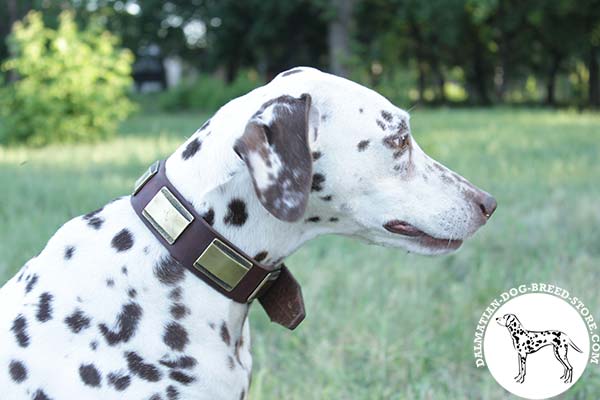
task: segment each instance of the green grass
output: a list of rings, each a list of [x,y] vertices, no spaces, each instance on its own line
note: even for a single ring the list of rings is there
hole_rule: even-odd
[[[495,382],[485,369],[475,369],[472,357],[472,336],[478,319],[486,304],[501,292],[520,283],[536,281],[554,283],[581,297],[599,318],[600,246],[600,116],[562,111],[497,109],[493,110],[419,110],[412,113],[413,134],[426,152],[495,195],[500,206],[489,224],[456,254],[440,258],[421,257],[396,250],[367,246],[345,238],[327,237],[312,241],[286,262],[302,282],[309,317],[293,334],[268,322],[259,306],[252,309],[254,368],[251,399],[511,399]],[[119,138],[97,145],[52,146],[42,149],[0,148],[0,281],[5,281],[29,258],[39,252],[49,238],[63,222],[130,191],[132,183],[151,161],[168,154],[204,121],[205,115],[156,113],[136,116],[123,125]],[[580,382],[562,398],[577,399],[596,399],[600,390],[599,366],[589,366]]]

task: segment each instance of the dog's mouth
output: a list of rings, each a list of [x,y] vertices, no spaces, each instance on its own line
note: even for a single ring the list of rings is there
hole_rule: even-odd
[[[417,240],[420,245],[430,248],[437,249],[449,249],[453,250],[457,249],[462,245],[463,241],[459,239],[451,239],[437,238],[430,235],[410,224],[404,221],[392,220],[383,225],[386,230],[392,233],[414,238]]]

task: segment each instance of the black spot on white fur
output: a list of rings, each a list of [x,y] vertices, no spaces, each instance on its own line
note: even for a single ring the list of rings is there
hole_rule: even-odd
[[[209,210],[205,213],[202,216],[202,217],[208,224],[212,226],[214,223],[214,217],[215,215],[214,210],[213,208],[209,208]]]
[[[294,74],[299,73],[303,71],[301,68],[295,68],[290,70],[289,70],[281,74],[281,77],[285,77]]]
[[[323,188],[323,184],[325,181],[325,177],[323,174],[319,173],[315,173],[313,176],[312,180],[311,189],[312,192],[318,192],[322,190]]]
[[[52,319],[52,307],[53,295],[47,292],[45,292],[40,295],[38,306],[38,309],[36,315],[37,320],[41,322],[46,322]]]
[[[205,122],[198,130],[198,132],[203,130],[207,128],[210,125],[211,119],[210,119],[206,121]]]
[[[163,338],[163,342],[173,350],[182,351],[189,342],[188,334],[181,324],[175,322],[171,322],[166,326]]]
[[[154,273],[160,282],[166,285],[174,285],[180,282],[185,276],[185,269],[181,264],[171,257],[168,256],[160,260],[155,266],[154,269]]]
[[[261,251],[254,256],[254,260],[258,262],[263,262],[261,261],[265,260],[268,255],[268,252],[266,251]]]
[[[167,398],[169,400],[178,400],[179,398],[179,393],[175,387],[171,385],[169,386],[168,386],[166,390]]]
[[[357,144],[357,148],[359,152],[361,152],[367,149],[370,143],[370,141],[368,140],[362,140]]]
[[[101,375],[97,368],[92,364],[82,364],[79,368],[79,374],[81,379],[85,385],[93,387],[100,387],[101,383]]]
[[[92,217],[92,218],[88,220],[88,225],[96,230],[99,230],[103,224],[105,220],[100,217]]]
[[[139,324],[139,321],[142,315],[142,309],[138,304],[131,302],[123,306],[121,312],[117,315],[117,319],[112,329],[108,328],[106,324],[100,324],[99,328],[106,340],[108,344],[112,346],[122,342],[125,343],[129,341],[135,334]]]
[[[143,358],[134,352],[128,352],[124,354],[127,361],[128,367],[132,374],[144,380],[151,382],[157,382],[161,379],[162,375],[158,368],[152,364],[144,362]]]
[[[173,289],[172,289],[169,294],[169,299],[174,300],[172,301],[177,301],[181,300],[182,296],[182,289],[181,287],[177,287]]]
[[[318,216],[312,216],[314,217],[310,217],[305,220],[305,222],[309,222],[313,223],[320,222],[321,218]]]
[[[91,319],[87,316],[80,310],[76,309],[72,314],[66,317],[64,321],[71,331],[76,334],[80,333],[81,331],[90,327]]]
[[[30,342],[30,338],[27,332],[27,320],[23,315],[19,314],[13,322],[11,329],[19,346],[24,348],[29,346]]]
[[[119,253],[130,249],[133,245],[133,237],[131,233],[130,233],[128,229],[123,229],[114,236],[111,242],[112,247],[116,249]]]
[[[225,344],[229,346],[230,344],[231,339],[229,331],[225,322],[226,321],[223,321],[221,326],[220,333],[222,339]]]
[[[17,383],[20,383],[27,379],[27,370],[23,363],[20,361],[12,360],[9,365],[9,373],[13,381]]]
[[[28,280],[27,284],[25,288],[25,292],[27,293],[31,292],[37,283],[39,279],[38,275],[37,274],[33,274],[32,276],[27,279]]]
[[[196,379],[195,377],[188,375],[180,371],[174,370],[169,373],[169,378],[184,385],[188,385],[194,382]]]
[[[196,154],[201,147],[201,143],[199,139],[195,138],[191,141],[190,141],[182,153],[182,157],[185,161],[186,160],[190,158]]]
[[[114,387],[118,391],[122,391],[129,387],[131,380],[130,376],[122,373],[114,372],[107,375],[109,385]]]
[[[66,260],[70,260],[72,257],[75,251],[75,247],[71,246],[67,246],[65,249],[64,255],[64,259]]]
[[[385,121],[390,122],[391,122],[393,118],[392,114],[390,112],[383,110],[382,109],[381,114],[382,117]]]
[[[48,397],[42,389],[38,389],[34,394],[32,400],[53,400],[49,397]]]
[[[322,154],[320,151],[316,151],[312,152],[312,157],[313,161],[315,161],[321,158]]]
[[[183,318],[190,313],[190,311],[184,304],[180,303],[174,303],[170,308],[170,312],[173,318],[178,320]]]
[[[197,360],[193,357],[187,356],[183,356],[177,359],[169,359],[164,357],[158,362],[162,365],[168,368],[173,369],[191,369],[197,365]]]
[[[89,226],[97,230],[101,228],[102,224],[104,223],[104,219],[103,219],[97,215],[104,209],[102,207],[98,209],[87,214],[83,216],[83,219],[86,220]]]
[[[240,199],[234,198],[229,202],[228,207],[228,211],[223,220],[225,224],[237,226],[241,226],[247,221],[248,215],[246,209],[246,205],[244,201]]]

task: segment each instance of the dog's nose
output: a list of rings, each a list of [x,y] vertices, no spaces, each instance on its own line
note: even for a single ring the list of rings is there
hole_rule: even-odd
[[[496,209],[497,207],[497,202],[494,197],[484,191],[480,191],[475,199],[482,213],[486,219],[489,219]]]

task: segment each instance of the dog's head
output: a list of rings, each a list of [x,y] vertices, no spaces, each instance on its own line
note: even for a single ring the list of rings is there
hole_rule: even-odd
[[[507,327],[511,326],[515,327],[518,325],[518,321],[517,317],[513,314],[505,314],[504,316],[496,318],[496,321],[499,325]]]
[[[496,207],[496,201],[487,193],[475,187],[462,177],[428,157],[417,144],[411,133],[409,114],[395,106],[375,92],[350,81],[309,68],[297,68],[281,74],[270,83],[237,100],[244,103],[250,116],[244,123],[243,134],[235,139],[234,150],[246,164],[259,200],[270,213],[280,220],[303,224],[329,232],[358,237],[370,242],[397,247],[424,254],[439,254],[453,251],[489,219]],[[246,104],[253,104],[251,111]]]

